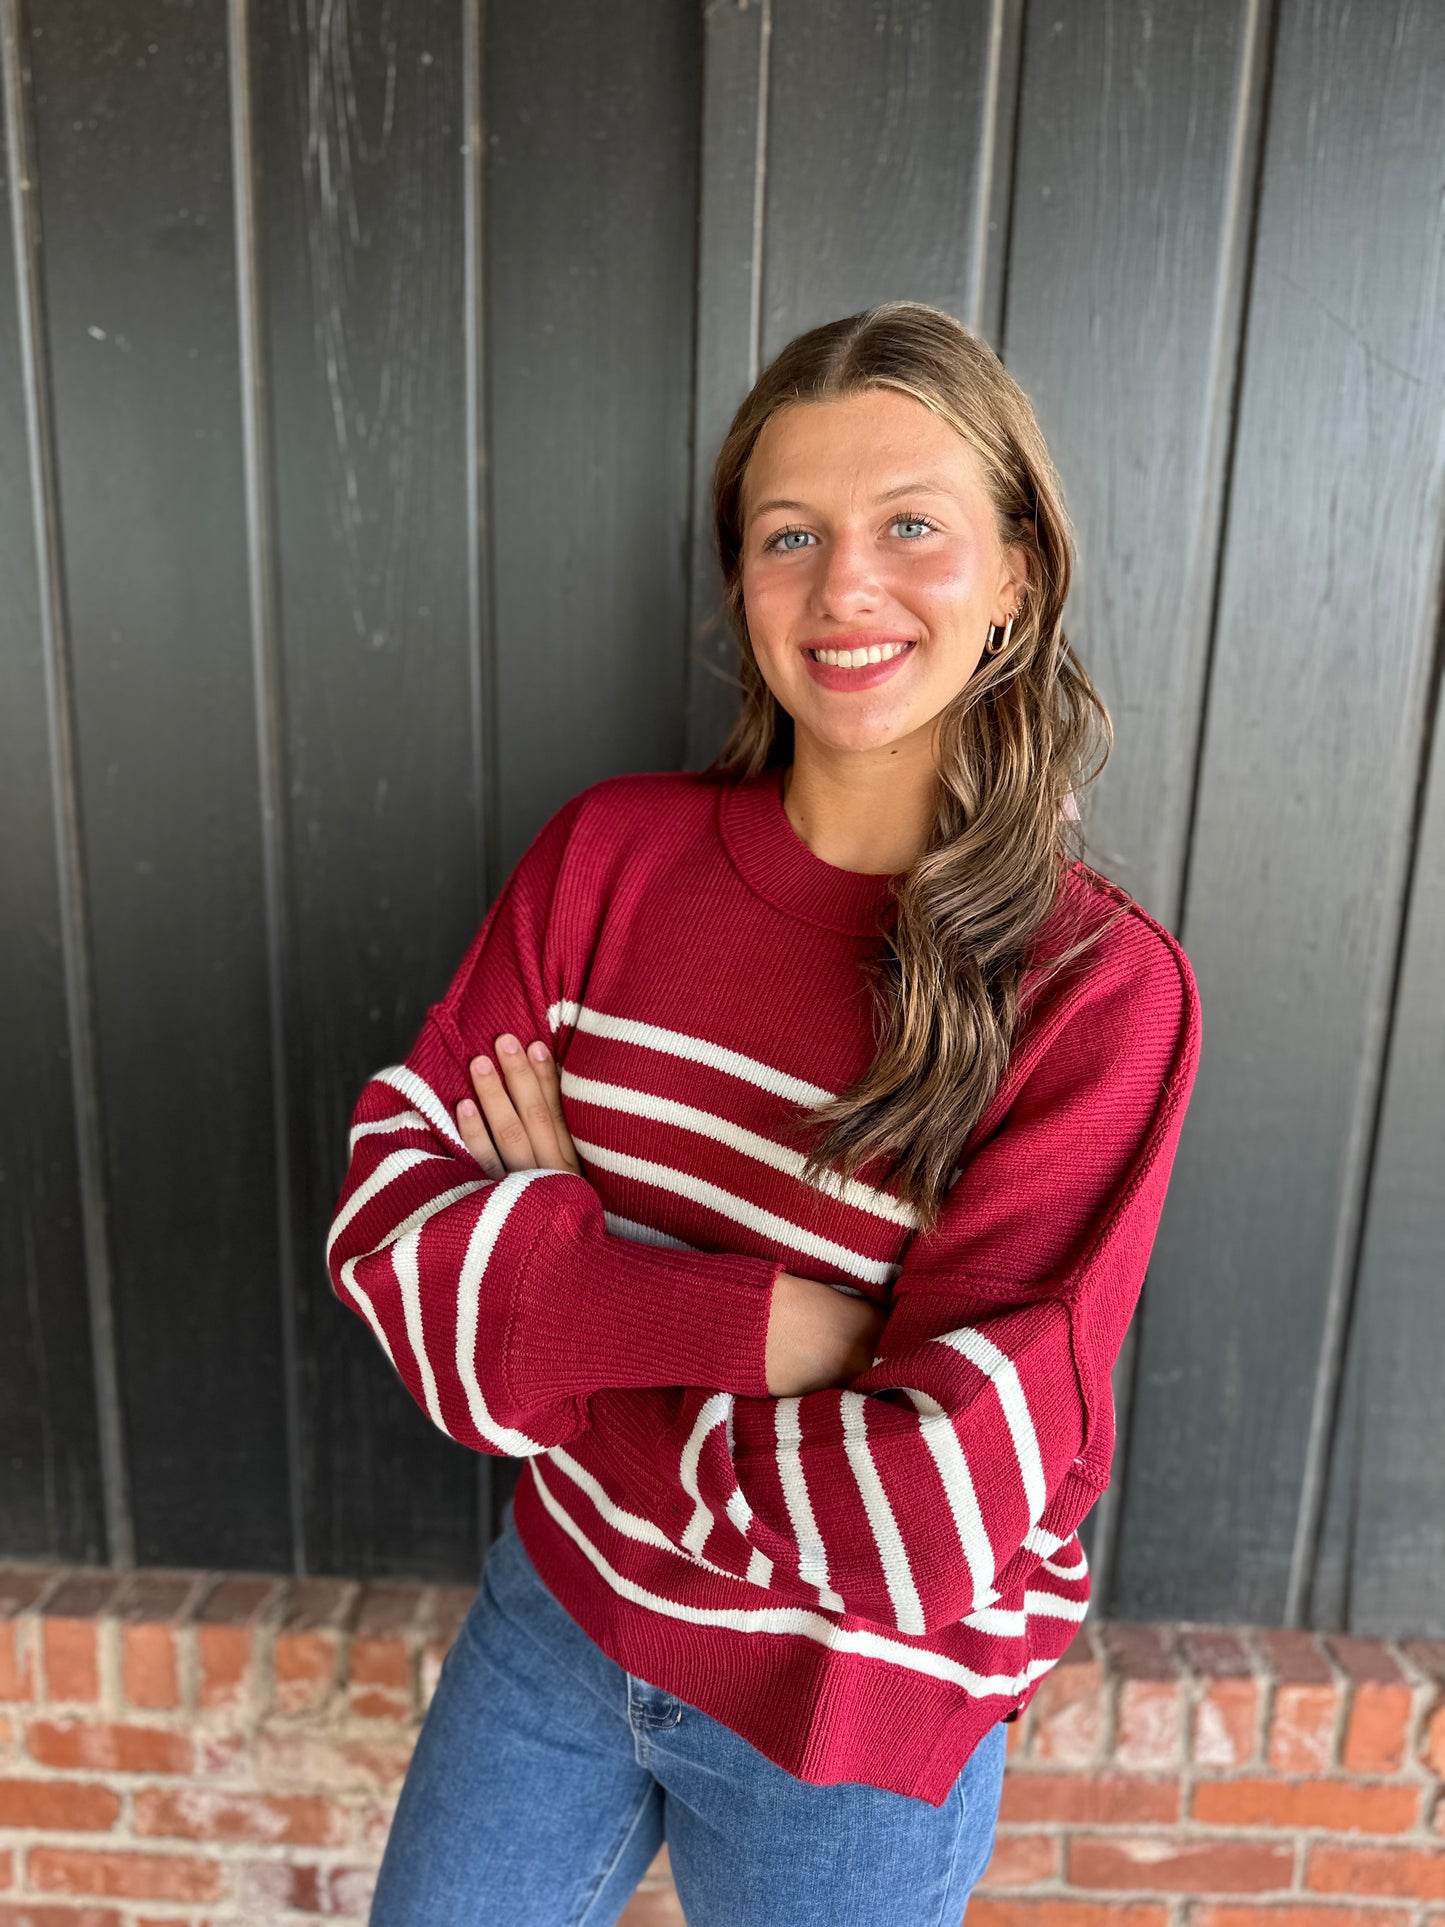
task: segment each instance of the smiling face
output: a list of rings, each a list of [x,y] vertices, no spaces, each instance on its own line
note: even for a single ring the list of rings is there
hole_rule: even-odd
[[[1001,545],[979,458],[958,433],[923,403],[897,390],[878,387],[838,399],[788,404],[769,417],[757,439],[743,479],[742,589],[748,628],[760,672],[779,705],[793,718],[799,748],[807,741],[834,754],[915,748],[932,755],[934,721],[962,689],[981,659],[991,623],[1001,625],[1015,612],[1027,579],[1025,551]]]

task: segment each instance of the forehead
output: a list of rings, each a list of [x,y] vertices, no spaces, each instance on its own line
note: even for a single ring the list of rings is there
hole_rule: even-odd
[[[826,495],[867,505],[910,493],[945,493],[974,509],[985,507],[987,493],[981,460],[956,429],[915,397],[891,389],[875,389],[836,399],[787,403],[768,418],[756,441],[741,483],[744,518],[766,512],[771,502],[787,508],[809,507]]]

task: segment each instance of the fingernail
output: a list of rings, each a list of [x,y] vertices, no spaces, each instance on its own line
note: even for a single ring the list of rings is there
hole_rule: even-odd
[[[495,1039],[497,1049],[504,1054],[514,1054],[520,1051],[521,1047],[517,1038],[509,1033]]]
[[[458,1107],[459,1116],[469,1121],[477,1116],[477,1106],[469,1100],[463,1100]]]
[[[473,1060],[470,1068],[475,1075],[484,1077],[491,1074],[493,1069],[491,1060],[484,1056],[480,1056]]]
[[[539,1040],[533,1042],[528,1048],[528,1054],[534,1060],[540,1063],[546,1062],[550,1054],[546,1045]]]

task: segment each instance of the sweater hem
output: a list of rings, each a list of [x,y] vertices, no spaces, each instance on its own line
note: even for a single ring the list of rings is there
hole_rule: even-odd
[[[621,1668],[728,1727],[781,1769],[809,1785],[865,1784],[942,1807],[980,1739],[1023,1697],[980,1699],[917,1675],[894,1681],[880,1661],[831,1653],[800,1637],[765,1635],[779,1647],[758,1650],[758,1664],[739,1669],[723,1649],[728,1643],[758,1637],[725,1629],[691,1627],[650,1613],[601,1583],[591,1562],[552,1518],[540,1494],[530,1459],[513,1496],[517,1532],[543,1584],[588,1638]]]

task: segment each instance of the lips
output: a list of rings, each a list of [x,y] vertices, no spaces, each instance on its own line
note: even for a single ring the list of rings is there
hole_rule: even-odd
[[[826,688],[842,692],[871,689],[895,675],[912,654],[916,644],[913,638],[887,632],[850,632],[836,637],[818,638],[803,646],[803,658],[812,678]]]
[[[859,668],[883,661],[891,660],[910,646],[907,642],[893,642],[882,645],[876,644],[852,649],[817,649],[809,652],[815,660],[829,666],[848,668]]]

